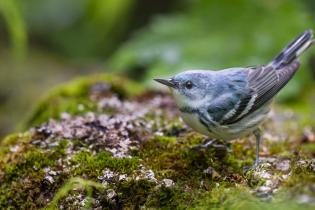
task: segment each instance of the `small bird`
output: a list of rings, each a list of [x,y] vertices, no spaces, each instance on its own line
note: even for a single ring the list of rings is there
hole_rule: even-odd
[[[314,43],[312,30],[307,30],[294,40],[275,57],[271,62],[266,65],[251,67],[237,67],[225,69],[219,71],[203,70],[190,70],[182,72],[168,79],[153,79],[169,87],[180,111],[180,114],[185,123],[198,132],[214,139],[219,139],[226,142],[241,137],[251,134],[254,134],[256,138],[256,160],[251,168],[255,168],[259,163],[259,148],[261,140],[261,131],[258,126],[265,120],[270,109],[272,101],[275,96],[289,81],[294,76],[300,65],[298,57]],[[209,146],[213,140],[204,145]]]

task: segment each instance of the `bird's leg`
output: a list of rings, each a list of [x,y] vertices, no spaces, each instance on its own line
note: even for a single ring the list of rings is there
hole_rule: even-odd
[[[221,159],[225,157],[230,150],[227,144],[223,141],[219,141],[215,139],[210,139],[204,144],[200,144],[193,147],[193,151],[194,150],[198,152],[204,151],[204,152],[209,150],[215,157]]]
[[[255,162],[253,166],[256,167],[258,166],[260,162],[259,157],[260,146],[261,140],[261,131],[259,128],[255,130],[254,133],[256,140],[256,157]]]
[[[206,149],[210,147],[211,146],[213,146],[216,140],[214,139],[206,139],[206,143],[196,144],[198,145],[193,146],[193,149]]]
[[[203,144],[197,145],[198,146],[202,148],[205,148],[206,149],[210,147],[211,146],[217,145],[215,144],[216,140],[217,139],[207,139],[207,142]]]
[[[248,167],[245,167],[245,171],[252,170],[250,169],[255,169],[259,164],[260,163],[259,156],[260,147],[261,139],[261,131],[258,127],[253,133],[256,139],[256,157],[255,161],[253,165]]]

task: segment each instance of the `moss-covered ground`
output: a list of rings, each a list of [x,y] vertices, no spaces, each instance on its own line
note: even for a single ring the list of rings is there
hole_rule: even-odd
[[[248,137],[236,140],[226,145],[219,144],[206,150],[194,147],[207,139],[203,136],[194,132],[182,122],[172,99],[167,93],[146,90],[129,81],[106,75],[98,75],[74,81],[57,88],[42,100],[22,126],[25,132],[11,135],[2,140],[0,144],[0,209],[143,209],[301,209],[315,209],[315,138],[314,134],[315,122],[311,116],[300,114],[287,107],[275,106],[267,122],[263,125],[264,133],[264,142],[261,149],[262,163],[258,168],[245,172],[244,167],[253,164],[255,147],[254,138]]]

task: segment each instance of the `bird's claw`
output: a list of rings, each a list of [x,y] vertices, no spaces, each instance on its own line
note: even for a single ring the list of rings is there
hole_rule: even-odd
[[[223,158],[229,151],[230,153],[230,149],[227,145],[218,143],[214,140],[210,140],[205,144],[201,144],[193,146],[192,149],[197,152],[205,152],[209,149],[212,149],[214,153],[215,156],[219,158]]]
[[[255,161],[255,163],[254,164],[250,166],[246,166],[243,168],[243,172],[246,173],[249,171],[254,170],[259,166],[261,162],[259,161]]]
[[[191,148],[194,150],[206,150],[210,148],[220,149],[225,148],[223,149],[227,149],[227,146],[223,144],[219,144],[215,143],[217,141],[213,140],[209,140],[211,141],[206,142],[208,143],[195,145]]]

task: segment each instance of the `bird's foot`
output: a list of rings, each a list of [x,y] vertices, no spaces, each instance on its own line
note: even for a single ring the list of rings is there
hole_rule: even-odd
[[[208,141],[204,144],[201,144],[193,146],[192,149],[199,152],[201,151],[205,151],[210,150],[210,149],[214,151],[216,157],[220,157],[221,158],[225,156],[230,150],[230,148],[223,142],[218,141],[213,139],[212,139]]]
[[[224,148],[226,149],[227,147],[226,145],[221,143],[214,139],[212,139],[208,140],[205,144],[199,144],[192,147],[192,149],[197,150],[205,150],[211,148],[221,149]]]
[[[243,168],[243,172],[246,173],[249,171],[254,170],[259,166],[261,162],[258,160],[256,160],[254,164],[250,166],[246,166]]]

